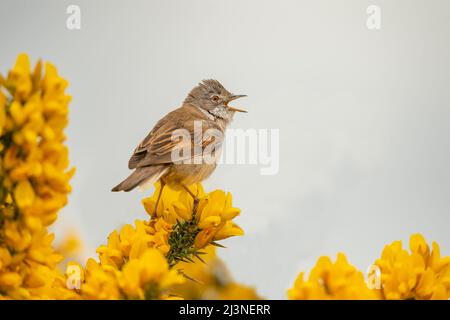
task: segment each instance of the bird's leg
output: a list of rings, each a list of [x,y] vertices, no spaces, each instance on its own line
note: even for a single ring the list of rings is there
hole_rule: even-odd
[[[154,211],[151,216],[152,219],[156,218],[157,214],[157,209],[162,193],[164,188],[166,184],[166,183],[163,178],[160,178],[160,182],[161,186],[156,202],[155,206]]]
[[[199,198],[183,183],[181,183],[182,187],[188,192],[193,199],[194,200],[193,213],[193,219],[195,219],[195,217],[197,209],[199,202]]]

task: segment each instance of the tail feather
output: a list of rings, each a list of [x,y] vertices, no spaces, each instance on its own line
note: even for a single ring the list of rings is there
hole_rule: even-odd
[[[113,192],[120,191],[126,191],[126,192],[130,191],[143,183],[147,184],[149,183],[153,184],[167,171],[167,167],[163,165],[154,166],[140,167],[133,172],[123,181],[112,189]]]

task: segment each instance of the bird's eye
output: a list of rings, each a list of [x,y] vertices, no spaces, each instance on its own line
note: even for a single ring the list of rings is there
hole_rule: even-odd
[[[212,99],[214,102],[218,102],[220,98],[218,97],[220,96],[214,95],[212,98]]]

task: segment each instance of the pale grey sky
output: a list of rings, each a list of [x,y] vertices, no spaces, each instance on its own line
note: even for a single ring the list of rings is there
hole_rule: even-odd
[[[450,91],[448,87],[450,82],[450,2],[445,0],[423,1],[410,0],[386,1],[343,0],[285,1],[211,1],[201,0],[179,1],[49,1],[0,0],[0,69],[3,73],[12,65],[18,52],[27,52],[34,61],[39,57],[53,62],[70,82],[69,92],[73,96],[68,133],[71,162],[77,168],[69,204],[61,213],[56,227],[59,237],[69,224],[79,228],[93,255],[96,246],[105,242],[108,233],[122,224],[147,217],[139,201],[145,196],[137,191],[130,193],[111,193],[110,189],[128,173],[127,162],[134,147],[163,115],[180,104],[190,89],[202,78],[217,78],[232,92],[249,94],[240,104],[250,113],[236,116],[232,128],[280,129],[280,172],[273,176],[261,176],[258,166],[222,165],[204,185],[209,191],[219,187],[233,193],[235,205],[243,210],[238,222],[246,232],[245,236],[224,241],[228,248],[219,251],[238,281],[257,287],[261,295],[270,298],[283,298],[299,271],[310,269],[320,255],[334,255],[340,251],[345,252],[351,262],[364,270],[379,256],[384,245],[399,238],[407,242],[410,233],[419,232],[440,243],[444,254],[450,254],[450,205]],[[71,3],[81,7],[81,30],[71,31],[66,28],[66,8]],[[366,9],[371,3],[381,7],[382,30],[368,30]]]

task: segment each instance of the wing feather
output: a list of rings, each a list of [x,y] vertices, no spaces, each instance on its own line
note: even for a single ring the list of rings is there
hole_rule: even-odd
[[[151,165],[166,164],[173,163],[172,158],[173,153],[177,155],[179,160],[183,161],[203,155],[205,148],[209,147],[208,150],[219,151],[223,141],[223,135],[214,135],[194,134],[194,119],[188,119],[180,122],[181,114],[176,113],[182,111],[181,108],[174,111],[159,121],[155,127],[151,131],[137,147],[134,151],[128,163],[130,169]],[[190,139],[175,139],[178,137],[173,135],[174,131],[179,129],[186,129],[190,136]],[[202,134],[210,127],[203,121]],[[194,148],[199,145],[201,148]],[[190,152],[185,153],[188,149]]]

